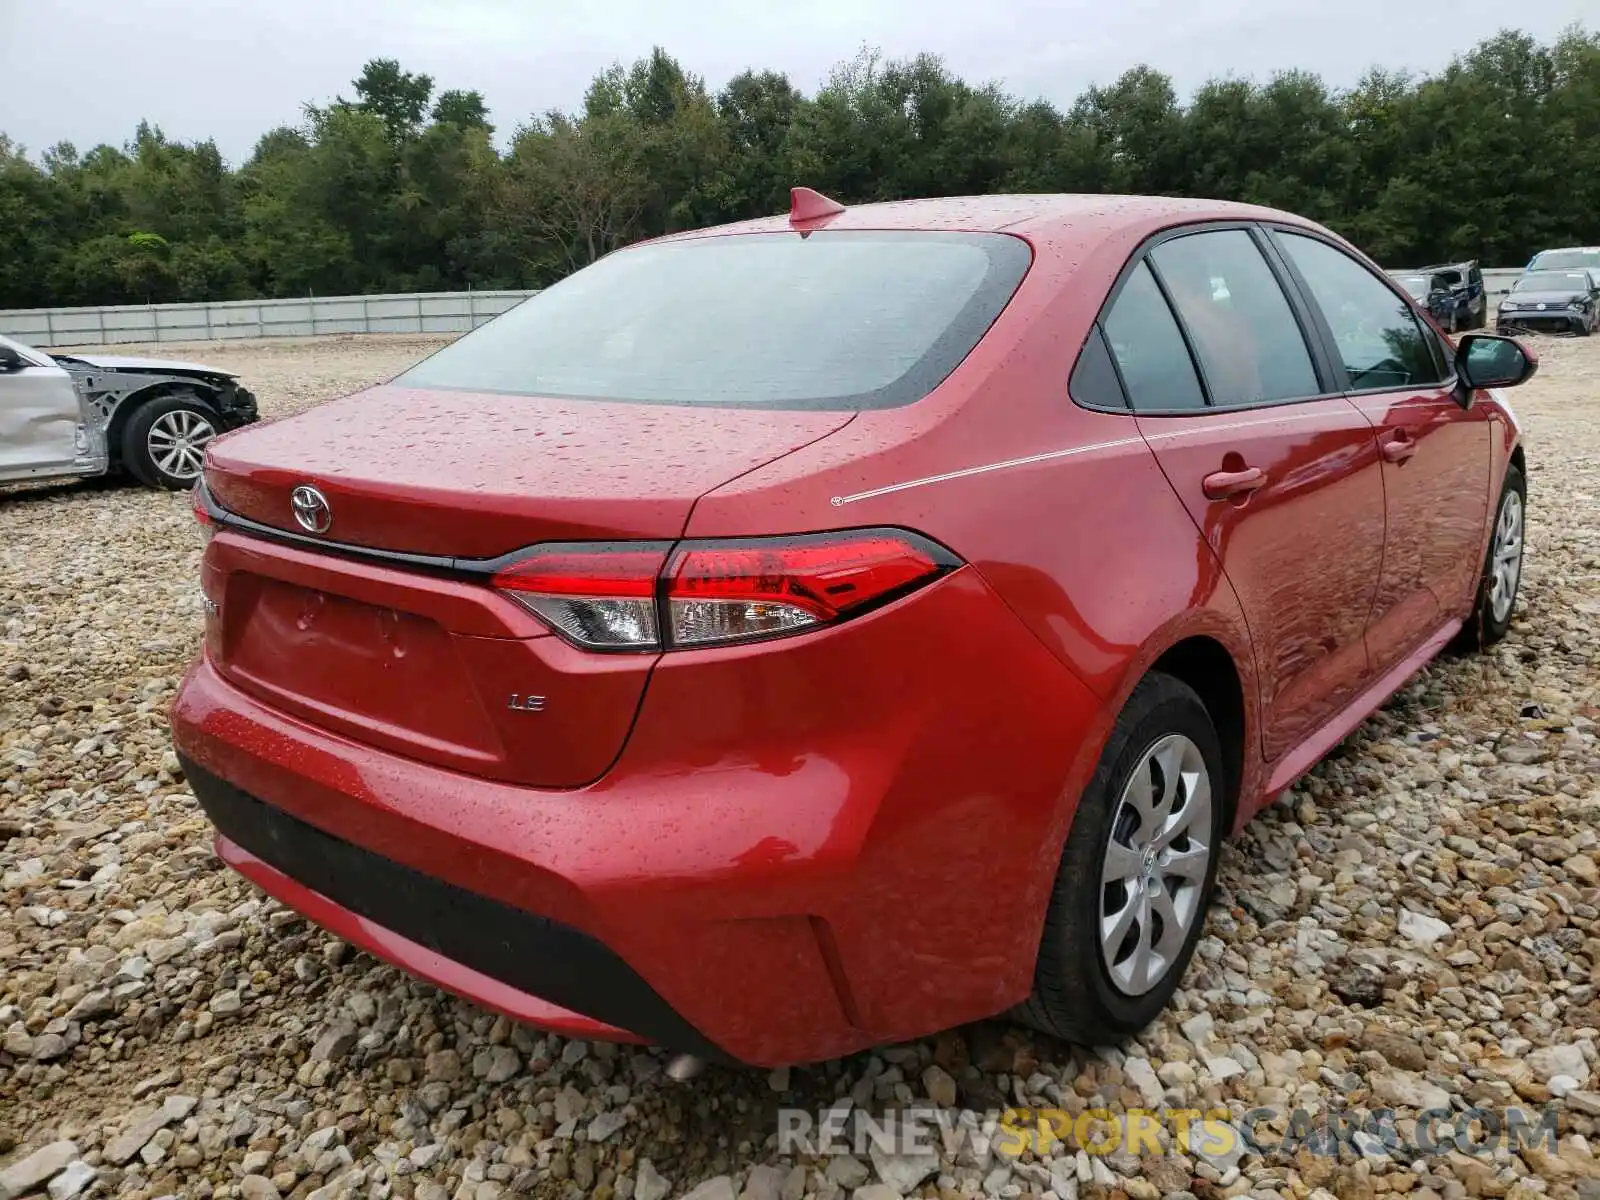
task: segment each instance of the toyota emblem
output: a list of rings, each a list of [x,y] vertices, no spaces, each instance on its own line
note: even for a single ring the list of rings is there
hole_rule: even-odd
[[[290,498],[291,510],[297,523],[308,532],[318,534],[326,532],[330,526],[332,518],[330,506],[323,494],[317,488],[307,485],[301,485],[294,488]]]

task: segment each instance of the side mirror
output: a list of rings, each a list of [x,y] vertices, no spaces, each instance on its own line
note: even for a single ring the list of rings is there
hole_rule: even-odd
[[[28,366],[28,362],[21,357],[16,350],[9,346],[0,344],[0,373],[8,373],[21,370]]]
[[[1520,343],[1508,337],[1475,333],[1462,336],[1457,348],[1456,369],[1461,382],[1469,391],[1484,388],[1517,386],[1534,376],[1538,365],[1538,358]]]

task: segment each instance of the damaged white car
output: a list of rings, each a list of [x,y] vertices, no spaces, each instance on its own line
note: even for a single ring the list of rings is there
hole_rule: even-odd
[[[0,483],[100,474],[121,468],[149,487],[189,488],[200,475],[206,444],[218,434],[256,421],[256,398],[227,371],[190,363],[112,356],[47,354],[0,335]]]

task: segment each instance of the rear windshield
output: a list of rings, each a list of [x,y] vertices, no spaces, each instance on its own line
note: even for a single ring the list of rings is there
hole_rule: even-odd
[[[931,391],[974,347],[1013,294],[1031,259],[1027,243],[1007,235],[988,233],[818,231],[724,236],[657,244],[619,251],[561,281],[426,359],[393,381],[401,386],[632,402],[780,408],[848,409],[889,407],[914,401]]]

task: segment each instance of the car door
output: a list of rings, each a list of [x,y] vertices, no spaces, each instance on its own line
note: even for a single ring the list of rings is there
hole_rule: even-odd
[[[1268,260],[1263,235],[1249,226],[1209,226],[1165,235],[1126,273],[1102,323],[1141,431],[1239,598],[1255,649],[1264,758],[1276,761],[1358,694],[1369,675],[1363,633],[1382,561],[1383,495],[1371,426],[1337,390],[1306,329],[1306,315],[1283,289],[1280,265]]]
[[[81,451],[82,415],[78,393],[68,373],[43,354],[0,335],[0,481],[72,473]]]
[[[1404,296],[1343,248],[1309,233],[1279,229],[1272,234],[1308,297],[1351,400],[1374,425],[1382,460],[1387,530],[1383,566],[1367,632],[1368,649],[1376,672],[1393,667],[1429,638],[1448,618],[1465,612],[1479,574],[1492,480],[1491,430],[1485,410],[1460,406],[1450,350],[1415,312]]]

